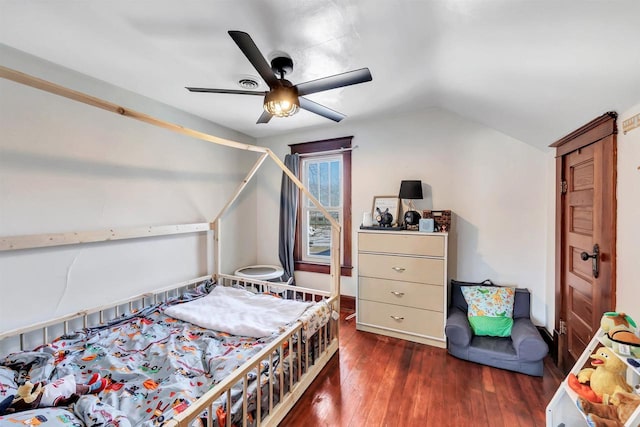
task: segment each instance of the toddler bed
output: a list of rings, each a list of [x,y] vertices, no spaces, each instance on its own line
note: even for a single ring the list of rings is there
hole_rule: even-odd
[[[108,381],[100,393],[83,395],[68,408],[44,408],[0,416],[0,424],[37,420],[42,425],[112,425],[116,426],[195,425],[219,426],[230,425],[271,425],[278,419],[279,406],[298,394],[316,366],[329,357],[336,343],[330,325],[333,300],[324,292],[221,275],[216,286],[211,279],[187,285],[181,295],[170,297],[168,292],[157,302],[158,293],[129,301],[130,312],[98,325],[67,333],[31,351],[16,352],[0,359],[0,398],[14,394],[18,385],[26,380],[50,383],[71,375],[78,384],[85,383],[97,374]],[[238,305],[236,312],[231,308],[222,316],[199,316],[198,312],[216,311]],[[151,303],[137,310],[132,303],[151,299]],[[122,305],[118,304],[112,310],[102,309],[95,312],[101,318]],[[83,322],[89,322],[92,312],[82,313]],[[242,304],[250,304],[255,308],[250,313],[243,309]],[[191,322],[178,319],[188,312]],[[21,343],[30,333],[20,333]],[[209,322],[211,329],[196,325]],[[75,319],[63,321],[65,327]]]
[[[266,148],[237,142],[196,131],[0,66],[0,77],[187,136],[232,148],[259,153],[259,158],[214,220],[205,223],[168,225],[0,237],[0,251],[16,251],[66,245],[81,245],[127,239],[140,239],[212,231],[214,254],[214,274],[103,306],[75,313],[15,330],[0,331],[0,356],[0,380],[0,398],[11,395],[28,380],[33,383],[46,381],[50,384],[105,384],[96,391],[81,396],[73,406],[40,408],[5,416],[0,424],[83,426],[88,425],[121,426],[135,425],[192,426],[275,426],[280,422],[338,349],[338,324],[331,314],[339,311],[340,279],[340,226],[272,151]],[[331,225],[330,291],[321,291],[222,274],[220,256],[223,252],[219,235],[222,218],[267,158],[271,159],[311,201]],[[255,294],[276,294],[278,298],[312,302],[303,315],[266,331],[261,328],[281,309],[266,310],[261,317],[245,317],[255,311],[254,301],[245,301],[234,309],[238,317],[232,319],[227,316],[233,303],[227,301],[217,306],[199,307],[207,317],[215,318],[215,323],[198,325],[203,317],[188,317],[198,311],[189,307],[184,321],[169,309],[207,299],[212,292],[224,288],[244,288]],[[236,336],[220,326],[221,322],[236,328]]]

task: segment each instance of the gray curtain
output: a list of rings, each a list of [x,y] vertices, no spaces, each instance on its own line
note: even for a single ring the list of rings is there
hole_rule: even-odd
[[[283,171],[282,175],[280,205],[279,238],[279,256],[280,262],[284,270],[283,281],[287,281],[294,276],[294,245],[296,229],[296,223],[299,198],[299,190],[287,175]],[[287,154],[284,159],[284,163],[295,176],[299,177],[299,154]]]

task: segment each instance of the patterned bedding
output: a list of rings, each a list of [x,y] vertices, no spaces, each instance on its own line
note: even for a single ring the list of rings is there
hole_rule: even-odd
[[[36,351],[15,353],[0,360],[0,399],[15,392],[16,385],[27,379],[34,383],[38,381],[50,382],[70,374],[80,383],[85,383],[96,373],[109,380],[108,386],[97,395],[83,395],[72,408],[75,415],[87,425],[142,426],[160,425],[163,421],[184,410],[187,406],[272,341],[278,334],[258,339],[231,335],[227,333],[208,330],[163,314],[165,307],[177,303],[172,301],[155,305],[104,326],[85,330],[59,338]],[[313,328],[328,321],[329,309],[319,303],[305,314],[305,329]],[[190,294],[180,298],[180,303],[205,296],[208,289],[202,286]],[[237,400],[242,389],[240,383],[232,394],[232,400]],[[263,365],[263,376],[276,371]],[[0,425],[9,418],[0,416]],[[280,363],[277,356],[273,358],[275,366]],[[224,395],[219,403],[223,406]],[[255,391],[255,384],[249,389]]]

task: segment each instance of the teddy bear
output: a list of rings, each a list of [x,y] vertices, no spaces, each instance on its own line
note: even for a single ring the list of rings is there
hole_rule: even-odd
[[[630,393],[618,390],[610,397],[610,404],[601,404],[591,402],[581,397],[578,398],[577,404],[586,416],[590,426],[597,427],[622,427],[640,404],[640,396],[634,393]]]
[[[615,355],[612,350],[607,347],[600,347],[589,357],[592,359],[591,364],[595,368],[585,368],[580,371],[577,376],[579,382],[583,384],[589,382],[590,387],[598,398],[606,403],[606,399],[618,390],[629,392],[633,391],[632,387],[626,382],[625,378],[627,365]]]
[[[91,378],[86,384],[78,384],[73,375],[67,375],[56,380],[50,383],[46,383],[39,382],[34,384],[29,381],[18,387],[15,395],[11,395],[4,399],[0,404],[0,415],[4,415],[27,410],[39,407],[64,406],[75,402],[82,395],[87,394],[98,393],[106,388],[108,381],[96,373]]]

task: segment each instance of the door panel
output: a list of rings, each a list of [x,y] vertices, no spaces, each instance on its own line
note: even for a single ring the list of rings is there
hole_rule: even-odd
[[[570,202],[571,232],[581,234],[590,238],[593,233],[593,212],[591,206],[585,208],[584,204],[590,201],[592,201],[594,196],[592,191],[585,191],[573,198]]]
[[[567,244],[565,250],[566,263],[565,276],[566,287],[565,291],[567,299],[570,303],[567,307],[567,332],[569,338],[567,348],[569,358],[575,361],[584,350],[594,332],[593,323],[593,306],[597,296],[594,290],[594,280],[591,268],[591,261],[582,261],[580,254],[585,251],[590,253],[594,243],[594,219],[593,210],[598,201],[594,199],[595,192],[594,171],[595,165],[599,163],[598,151],[594,149],[594,144],[565,155],[564,160],[565,164],[564,168],[567,185],[566,206],[565,213],[568,217]]]
[[[574,247],[572,249],[571,265],[569,267],[576,280],[571,282],[571,286],[578,287],[581,285],[581,281],[584,283],[582,292],[586,293],[590,293],[591,287],[592,266],[590,262],[584,262],[581,258],[581,250]]]
[[[591,190],[593,188],[594,182],[593,154],[593,147],[585,147],[583,150],[586,155],[584,163],[572,166],[573,191]]]

